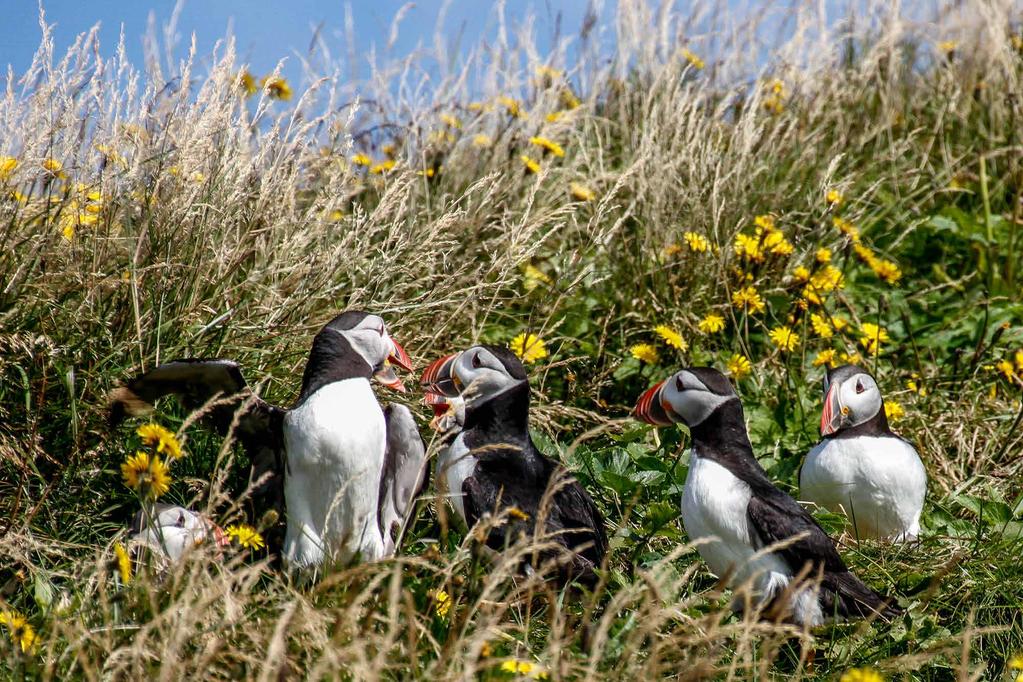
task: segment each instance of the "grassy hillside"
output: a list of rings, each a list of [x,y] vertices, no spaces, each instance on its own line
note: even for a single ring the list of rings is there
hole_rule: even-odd
[[[822,33],[810,8],[794,14],[795,39],[765,46],[755,24],[735,29],[722,14],[687,15],[624,2],[613,26],[565,39],[553,55],[540,57],[526,33],[483,45],[463,60],[426,52],[384,65],[358,83],[319,52],[307,56],[307,85],[251,77],[227,41],[217,53],[170,63],[154,60],[143,75],[86,36],[64,56],[46,38],[29,73],[8,79],[0,104],[0,625],[0,672],[9,677],[116,679],[204,677],[653,679],[657,677],[833,679],[860,667],[894,679],[1014,679],[1023,649],[1023,301],[1022,16],[984,2],[943,9],[933,23],[911,23],[875,10],[872,19]],[[515,571],[532,548],[521,543],[494,562],[429,494],[397,560],[337,571],[315,585],[296,585],[269,568],[265,551],[200,547],[170,573],[139,565],[129,581],[118,572],[115,548],[138,504],[119,467],[140,446],[134,422],[113,431],[106,425],[106,394],[124,378],[178,356],[233,357],[268,401],[293,402],[312,336],[331,316],[351,306],[379,312],[418,364],[478,341],[506,344],[525,333],[543,341],[529,349],[537,444],[572,469],[602,507],[613,539],[607,575],[595,592],[559,591]],[[713,365],[730,373],[743,400],[753,445],[772,479],[794,494],[801,456],[817,441],[822,366],[856,359],[877,374],[896,431],[917,444],[931,479],[920,544],[897,547],[841,536],[843,558],[873,587],[896,596],[909,613],[897,623],[852,623],[805,631],[732,615],[731,598],[703,566],[677,518],[687,459],[684,431],[655,431],[628,418],[639,392],[683,365]],[[199,429],[170,401],[152,419],[179,432],[187,455],[173,465],[167,500],[204,508],[225,525],[240,517],[227,494],[245,472],[244,454]],[[818,519],[838,537],[843,519],[821,512]],[[427,428],[428,411],[414,393],[407,398]]]

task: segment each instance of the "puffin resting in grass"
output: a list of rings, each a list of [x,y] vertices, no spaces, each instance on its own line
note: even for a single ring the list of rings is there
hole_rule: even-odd
[[[412,371],[409,355],[390,336],[382,317],[360,311],[346,311],[326,324],[314,338],[297,402],[288,410],[268,403],[250,391],[236,362],[222,359],[192,359],[171,361],[135,378],[112,393],[111,422],[149,411],[157,399],[176,394],[187,409],[205,408],[204,421],[222,435],[234,434],[250,457],[251,515],[256,521],[272,509],[287,521],[282,544],[279,531],[266,533],[271,551],[281,551],[290,568],[313,569],[325,564],[377,560],[395,552],[394,530],[402,528],[411,505],[425,482],[425,449],[409,409],[396,403],[382,409],[370,385],[371,378],[394,390],[405,390],[392,365]]]

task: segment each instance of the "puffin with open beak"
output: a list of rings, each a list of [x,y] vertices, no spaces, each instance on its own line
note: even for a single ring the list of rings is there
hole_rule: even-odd
[[[749,584],[765,618],[781,619],[801,625],[816,626],[831,618],[864,617],[876,613],[889,619],[900,612],[847,569],[830,537],[794,499],[773,485],[755,458],[745,425],[741,403],[727,377],[712,368],[685,368],[643,393],[634,411],[639,419],[661,427],[681,423],[689,428],[693,442],[680,513],[690,539],[703,542],[697,549],[714,574],[729,578],[730,588]],[[766,553],[760,550],[786,540],[789,545]]]
[[[844,512],[848,517],[858,538],[877,538],[900,542],[916,538],[920,530],[920,518],[927,487],[926,471],[914,447],[890,431],[881,393],[875,379],[863,369],[853,364],[827,370],[824,379],[824,403],[820,426],[822,440],[807,455],[800,473],[800,497],[836,512]]]
[[[511,532],[534,536],[538,519],[545,515],[544,540],[560,544],[556,577],[561,583],[577,580],[586,584],[594,584],[608,547],[603,518],[585,489],[557,463],[537,450],[528,430],[530,392],[526,372],[520,360],[509,349],[488,345],[479,345],[434,361],[421,378],[428,401],[435,409],[434,426],[447,435],[448,444],[438,457],[436,476],[438,488],[470,529],[485,515],[513,510],[508,519]],[[506,528],[492,528],[487,538],[487,545],[498,552],[506,546]],[[548,551],[541,558],[556,558]]]
[[[276,528],[265,534],[272,551],[283,549],[284,559],[295,569],[313,568],[325,563],[380,559],[393,550],[390,532],[420,489],[425,467],[425,449],[409,410],[394,404],[385,413],[372,391],[371,378],[398,392],[406,390],[393,369],[413,370],[408,354],[390,335],[382,317],[361,311],[347,311],[332,319],[315,335],[296,403],[288,410],[268,403],[251,393],[236,362],[228,360],[179,360],[166,363],[134,379],[112,393],[111,419],[115,424],[127,414],[143,414],[163,395],[179,395],[187,409],[196,409],[219,397],[207,410],[204,420],[225,436],[231,431],[241,442],[251,461],[250,488],[253,519],[258,519],[271,509],[287,522],[282,544]]]

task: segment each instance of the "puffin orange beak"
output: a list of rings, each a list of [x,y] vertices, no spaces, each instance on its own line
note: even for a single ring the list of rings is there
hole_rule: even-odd
[[[821,417],[820,430],[822,436],[828,436],[838,431],[842,426],[846,418],[840,401],[838,388],[840,384],[832,383],[829,387],[824,399],[824,403]]]
[[[446,397],[441,394],[426,390],[424,398],[424,402],[428,405],[432,407],[435,417],[439,417],[447,413],[449,409],[449,403]]]
[[[662,396],[665,380],[663,380],[646,391],[641,395],[634,410],[634,415],[639,419],[647,423],[658,426],[668,426],[673,423],[668,414],[668,409],[662,402]]]
[[[389,356],[388,360],[406,371],[411,372],[413,371],[413,367],[412,362],[409,356],[402,346],[392,338],[391,339],[394,348],[394,352]]]
[[[435,360],[426,369],[419,381],[426,391],[426,404],[436,405],[441,403],[433,401],[439,400],[446,404],[445,396],[453,397],[459,395],[451,374],[451,368],[458,353],[454,353]]]

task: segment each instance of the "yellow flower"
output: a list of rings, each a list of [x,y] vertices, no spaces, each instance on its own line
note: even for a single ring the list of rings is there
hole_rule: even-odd
[[[1012,381],[1016,373],[1016,369],[1013,363],[1005,359],[1001,359],[995,366],[995,370],[1002,373],[1008,381]]]
[[[135,455],[128,458],[121,466],[122,475],[126,485],[134,490],[140,495],[149,499],[156,499],[169,490],[170,478],[168,468],[156,454],[151,457],[148,453],[139,450]]]
[[[1007,665],[1010,670],[1023,670],[1023,654],[1017,654],[1012,656],[1008,662]]]
[[[734,250],[737,255],[743,258],[756,262],[762,261],[764,256],[761,241],[759,237],[740,233],[735,236]]]
[[[16,158],[8,156],[0,156],[0,180],[7,180],[19,164],[18,160]]]
[[[871,268],[879,278],[892,285],[896,284],[902,278],[902,273],[897,264],[891,261],[882,259],[877,259],[870,263]]]
[[[548,353],[544,341],[539,337],[533,334],[521,333],[512,340],[509,347],[524,363],[528,364],[547,357]]]
[[[815,258],[817,262],[823,264],[827,264],[831,262],[832,258],[832,254],[831,250],[825,247],[821,247],[816,251]]]
[[[769,336],[772,342],[780,349],[784,351],[793,351],[800,341],[800,337],[787,326],[777,326],[769,332]]]
[[[836,366],[836,362],[835,357],[836,353],[834,349],[826,349],[818,352],[812,363],[814,367],[825,365],[832,367]]]
[[[920,381],[920,375],[914,372],[909,380],[906,381],[906,386],[909,390],[922,396],[927,396],[927,389]]]
[[[566,109],[571,110],[578,108],[581,104],[581,102],[569,88],[564,88],[560,94],[560,98],[563,105]]]
[[[891,400],[885,400],[883,404],[886,416],[889,421],[896,421],[900,419],[904,416],[904,409],[898,402]]]
[[[43,161],[42,166],[43,169],[58,177],[64,177],[62,170],[63,166],[61,162],[55,159],[49,158]]]
[[[840,356],[841,360],[843,364],[860,364],[863,358],[858,352],[848,353],[843,351]]]
[[[516,519],[523,521],[528,521],[530,518],[529,514],[528,514],[518,507],[516,506],[511,506],[506,509],[509,516]]]
[[[573,198],[579,201],[593,201],[597,194],[591,189],[585,185],[576,182],[572,182],[569,187],[570,193]]]
[[[550,285],[554,284],[549,276],[537,267],[531,264],[526,264],[523,269],[524,281],[524,288],[528,291],[532,291],[542,284]]]
[[[139,426],[137,430],[137,434],[146,446],[156,446],[156,452],[163,453],[170,459],[177,459],[181,457],[182,453],[180,445],[174,434],[169,430],[155,423],[150,423]]]
[[[729,360],[726,367],[728,374],[738,381],[751,374],[751,364],[748,358],[739,354],[734,354]]]
[[[754,224],[760,231],[769,232],[777,230],[774,216],[767,214],[756,215],[754,219]]]
[[[372,163],[372,159],[364,153],[358,153],[352,157],[351,161],[353,165],[369,167]]]
[[[688,344],[679,332],[666,325],[659,325],[654,328],[654,332],[670,347],[677,349],[684,352],[688,349]]]
[[[549,113],[545,116],[545,120],[550,123],[554,123],[561,119],[565,114],[567,112],[561,111],[555,111]]]
[[[790,255],[794,250],[793,245],[784,236],[780,231],[772,231],[767,232],[763,240],[763,245],[765,249],[769,249],[772,254],[779,255]]]
[[[831,325],[823,316],[814,313],[810,315],[811,324],[815,333],[822,338],[827,339],[833,337],[833,331]]]
[[[711,313],[698,322],[698,327],[699,331],[705,334],[711,334],[720,332],[725,327],[725,321],[722,315]]]
[[[395,167],[396,163],[395,159],[389,159],[375,164],[370,167],[370,173],[375,174],[383,174],[391,170]]]
[[[951,53],[955,51],[958,45],[957,41],[951,40],[946,40],[938,43],[938,48],[943,52],[947,53]]]
[[[23,615],[15,611],[8,611],[0,612],[0,624],[6,626],[14,643],[19,646],[23,653],[28,653],[33,649],[37,638],[35,631]]]
[[[489,110],[493,107],[483,102],[474,101],[469,103],[467,107],[470,111],[479,112]]]
[[[804,266],[801,265],[794,268],[792,275],[794,280],[798,283],[804,283],[808,282],[811,276],[810,270]]]
[[[697,233],[690,231],[686,231],[683,236],[686,243],[690,249],[694,252],[702,253],[708,251],[710,246],[709,242],[706,237]]]
[[[861,326],[861,337],[859,341],[861,345],[865,348],[870,355],[876,355],[880,349],[880,345],[890,339],[886,330],[873,323],[863,323]]]
[[[125,546],[121,542],[116,542],[114,548],[119,572],[122,584],[126,585],[130,583],[132,579],[132,562],[129,554]]]
[[[844,277],[841,270],[830,264],[823,267],[810,278],[810,286],[815,290],[821,292],[830,292],[836,289],[840,289],[844,287]]]
[[[254,76],[249,71],[245,71],[238,75],[238,83],[245,97],[250,97],[255,94],[258,90]]]
[[[485,134],[476,134],[473,138],[472,143],[475,147],[484,148],[488,147],[492,145],[492,138]]]
[[[520,159],[523,164],[529,173],[535,174],[540,172],[541,168],[540,163],[526,155],[520,155]]]
[[[507,660],[501,663],[500,670],[512,674],[527,675],[531,674],[535,667],[531,662],[515,660]]]
[[[859,243],[859,230],[854,224],[838,216],[834,216],[832,219],[833,226],[850,238],[854,244]]]
[[[512,116],[521,118],[525,116],[520,104],[517,100],[506,96],[497,97],[497,100],[506,110]]]
[[[535,136],[530,138],[530,143],[539,147],[550,153],[556,157],[564,157],[565,153],[563,148],[556,142],[548,138],[540,136]]]
[[[686,61],[696,69],[701,71],[705,66],[705,62],[694,53],[687,48],[681,48],[681,54]]]
[[[457,118],[449,114],[444,113],[439,116],[440,120],[446,125],[452,128],[458,129],[462,129],[462,122]]]
[[[744,309],[751,313],[756,313],[763,312],[766,306],[759,293],[754,286],[750,285],[733,292],[732,297],[733,306],[738,309]]]
[[[827,203],[833,206],[838,206],[842,204],[844,200],[843,194],[839,191],[835,189],[830,189],[826,195],[826,199]]]
[[[443,590],[438,590],[433,593],[434,605],[434,611],[437,616],[443,619],[447,617],[450,611],[453,602],[449,594]]]
[[[292,96],[292,91],[289,84],[283,77],[277,76],[269,76],[262,79],[261,84],[268,92],[270,98],[286,101],[290,100]]]
[[[1014,362],[1018,373],[1023,374],[1023,350],[1017,350],[1014,355]]]
[[[653,364],[657,363],[659,356],[657,349],[651,344],[642,343],[634,345],[630,348],[630,352],[633,357],[648,364]]]
[[[245,524],[234,524],[226,527],[226,535],[232,539],[236,540],[241,547],[248,549],[261,549],[266,546],[264,540],[260,533],[250,526]]]
[[[846,671],[840,678],[840,682],[884,682],[884,677],[874,670],[869,668],[861,668],[857,669],[853,668]]]
[[[562,71],[546,65],[541,65],[536,68],[535,73],[538,78],[549,80],[556,80],[561,79],[564,75]]]

